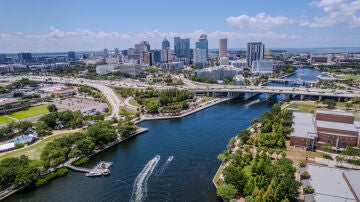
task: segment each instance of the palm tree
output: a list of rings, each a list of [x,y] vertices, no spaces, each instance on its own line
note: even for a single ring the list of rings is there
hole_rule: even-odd
[[[348,111],[352,106],[353,105],[349,102],[347,102],[346,101],[345,106]]]

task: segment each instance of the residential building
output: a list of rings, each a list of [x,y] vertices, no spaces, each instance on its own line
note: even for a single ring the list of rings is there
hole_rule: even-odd
[[[220,66],[221,65],[229,65],[229,58],[225,57],[223,57],[219,59]]]
[[[196,70],[195,73],[198,77],[206,77],[218,80],[222,80],[226,77],[233,77],[237,75],[239,73],[240,69],[227,65],[221,65],[221,66],[209,68],[205,68],[201,70]]]
[[[109,73],[113,71],[114,71],[114,69],[115,67],[111,65],[97,65],[96,68],[96,73],[100,75],[104,75]]]
[[[178,60],[184,62],[184,64],[190,64],[190,38],[182,39],[179,37],[174,37],[174,44],[175,54]]]
[[[5,115],[22,109],[21,101],[20,101],[16,99],[11,98],[7,99],[5,98],[1,98],[0,101],[0,115]]]
[[[252,67],[251,69],[252,73],[257,74],[269,74],[273,73],[273,61],[257,60],[256,60],[252,62]]]
[[[193,62],[195,66],[203,67],[207,65],[207,49],[200,49],[198,48],[194,50],[193,55],[194,53],[193,58]]]
[[[227,57],[227,38],[223,38],[219,40],[219,58]]]
[[[360,141],[359,143],[360,121],[355,121],[354,115],[352,113],[348,112],[333,111],[317,110],[315,115],[308,113],[304,113],[294,112],[293,115],[293,126],[292,124],[293,131],[290,138],[290,144],[296,146],[302,146],[306,148],[311,150],[316,149],[321,149],[325,143],[330,143],[332,147],[332,150],[340,151],[349,146],[352,147],[359,147]]]
[[[258,60],[262,61],[264,57],[264,53],[265,45],[260,42],[252,42],[247,44],[247,50],[246,54],[247,64],[249,66],[251,66],[253,61]]]
[[[160,68],[161,67],[164,70],[174,71],[175,70],[180,70],[184,67],[184,63],[182,62],[168,62],[170,63],[165,63],[161,64]]]
[[[243,68],[247,67],[247,61],[243,59],[241,60],[236,60],[230,61],[230,64],[235,67],[243,69]]]

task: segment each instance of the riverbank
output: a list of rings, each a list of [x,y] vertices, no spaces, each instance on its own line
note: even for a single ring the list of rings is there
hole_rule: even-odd
[[[203,103],[195,107],[183,111],[178,114],[174,115],[165,114],[149,115],[145,115],[140,118],[141,119],[135,122],[138,123],[139,123],[143,121],[152,120],[174,119],[182,118],[202,110],[213,106],[222,102],[224,102],[233,99],[233,97],[229,98],[217,98],[213,100]]]

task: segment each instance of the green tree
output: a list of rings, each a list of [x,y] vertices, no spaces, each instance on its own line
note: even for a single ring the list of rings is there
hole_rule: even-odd
[[[47,108],[49,112],[56,112],[58,109],[55,104],[51,104],[47,106]]]
[[[92,153],[95,147],[95,143],[88,139],[83,139],[76,142],[76,149],[77,149],[83,154],[88,155]]]
[[[52,128],[49,127],[46,123],[42,121],[39,121],[34,124],[35,130],[38,134],[40,136],[47,136],[52,134]]]
[[[217,195],[227,200],[230,200],[234,198],[237,192],[237,190],[234,185],[230,184],[222,184],[218,187],[217,191]]]
[[[136,132],[137,128],[132,122],[127,122],[125,123],[119,124],[118,129],[118,133],[123,137],[128,137]]]
[[[245,185],[247,182],[247,177],[243,171],[242,168],[233,166],[234,165],[230,165],[225,168],[223,173],[224,175],[224,179],[225,183],[229,184],[233,184],[236,188],[241,195],[243,193],[243,189]]]

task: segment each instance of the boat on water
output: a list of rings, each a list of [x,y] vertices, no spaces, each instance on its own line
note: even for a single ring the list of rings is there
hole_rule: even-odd
[[[103,175],[109,175],[110,174],[110,170],[108,169],[104,169],[103,171]]]
[[[174,156],[173,157],[172,155],[168,157],[167,161],[169,161],[169,162],[173,160]]]
[[[85,174],[85,176],[90,177],[94,177],[103,175],[103,174],[99,172],[95,172],[91,171],[90,172]]]

